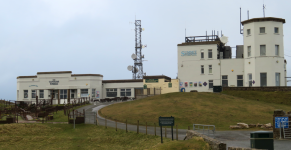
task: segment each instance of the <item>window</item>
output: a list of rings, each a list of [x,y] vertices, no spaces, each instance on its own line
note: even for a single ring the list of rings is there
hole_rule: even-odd
[[[260,27],[260,33],[265,33],[265,27]]]
[[[275,45],[275,55],[278,56],[279,56],[279,45]]]
[[[17,99],[19,99],[19,90],[17,90]]]
[[[238,87],[242,87],[243,85],[243,75],[237,75],[237,85]]]
[[[71,96],[71,98],[76,98],[74,97],[75,93],[75,90],[71,90],[70,94]]]
[[[36,98],[36,90],[31,90],[32,98]]]
[[[248,46],[248,57],[252,56],[251,55],[251,46]]]
[[[253,86],[252,85],[252,74],[247,75],[249,76],[249,87]]]
[[[106,89],[106,95],[107,93],[106,97],[117,97],[117,89],[116,88],[114,89]]]
[[[24,90],[24,98],[28,98],[28,90]]]
[[[247,29],[247,35],[250,35],[251,34],[251,30],[249,29]]]
[[[60,99],[67,99],[67,90],[65,89],[61,90],[60,91]]]
[[[222,86],[224,87],[228,87],[228,76],[227,75],[223,75],[222,78]]]
[[[280,86],[280,73],[275,73],[275,76],[276,80],[275,78],[276,86]]]
[[[131,96],[131,89],[121,89],[120,96],[128,96],[126,97]]]
[[[88,89],[81,89],[81,97],[88,97]]]
[[[274,28],[274,33],[279,33],[279,28],[277,27]]]
[[[39,90],[40,94],[39,93],[40,97],[38,98],[44,98],[44,90]]]
[[[213,88],[213,80],[209,80],[209,88]]]
[[[204,53],[202,49],[201,54],[201,59],[204,59]]]
[[[201,74],[204,74],[204,65],[201,65]]]
[[[260,45],[260,56],[266,56],[266,45]]]
[[[212,65],[209,65],[209,74],[212,74]]]
[[[212,50],[208,50],[208,58],[212,58]]]
[[[92,97],[95,98],[95,89],[92,89]]]
[[[267,73],[260,73],[260,86],[263,87],[267,86]]]

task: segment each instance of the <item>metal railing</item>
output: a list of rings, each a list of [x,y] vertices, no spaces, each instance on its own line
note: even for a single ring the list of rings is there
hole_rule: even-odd
[[[213,134],[215,134],[215,125],[211,125],[197,124],[193,124],[193,130],[195,131],[196,130],[200,130],[200,126],[201,127],[203,127],[203,135],[204,133],[205,127],[207,127],[208,133],[208,135],[210,130],[209,127],[213,127],[214,128],[210,131],[213,131]],[[195,126],[198,126],[198,128],[195,128]],[[202,129],[202,128],[201,128],[201,129]]]
[[[290,126],[291,121],[284,121],[280,122],[280,140],[282,136],[281,135],[281,130],[283,127],[283,132],[284,140],[286,138],[290,138],[291,138],[291,129],[289,128]],[[286,133],[285,129],[289,129],[288,133],[289,132],[287,135],[287,137],[286,136],[286,135],[285,131]]]

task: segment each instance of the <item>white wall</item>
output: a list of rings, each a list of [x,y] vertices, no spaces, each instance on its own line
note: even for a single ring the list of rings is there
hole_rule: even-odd
[[[105,98],[107,97],[106,90],[106,89],[115,88],[117,89],[117,97],[121,97],[120,94],[120,89],[131,89],[131,96],[126,96],[129,97],[135,97],[135,93],[134,89],[137,88],[143,88],[143,82],[129,82],[125,83],[103,83],[102,87],[103,93],[103,97],[101,98]]]

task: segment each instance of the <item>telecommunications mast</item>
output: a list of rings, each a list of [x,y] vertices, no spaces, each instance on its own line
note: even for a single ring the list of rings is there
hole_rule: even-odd
[[[144,55],[142,55],[142,48],[146,47],[146,45],[143,46],[142,44],[141,37],[141,32],[145,29],[141,28],[141,20],[135,20],[135,53],[131,55],[131,57],[134,61],[134,66],[128,66],[127,70],[132,71],[132,78],[135,79],[143,79],[143,74],[144,76],[143,69],[143,61]]]

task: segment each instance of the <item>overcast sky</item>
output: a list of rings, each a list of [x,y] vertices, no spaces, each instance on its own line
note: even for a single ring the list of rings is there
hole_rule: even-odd
[[[175,79],[177,75],[177,44],[184,42],[185,28],[187,28],[187,36],[194,36],[205,35],[206,29],[210,34],[212,30],[223,31],[223,34],[229,37],[229,46],[243,45],[243,37],[239,33],[239,8],[242,7],[242,20],[247,20],[247,10],[250,10],[250,18],[263,17],[263,0],[165,0],[121,0],[8,0],[0,0],[0,71],[0,99],[16,100],[17,76],[36,75],[37,72],[54,71],[71,71],[75,74],[103,74],[105,80],[116,79],[132,79],[132,73],[126,69],[128,65],[133,65],[133,61],[130,56],[134,53],[135,35],[133,23],[135,19],[141,20],[142,26],[145,30],[142,34],[142,43],[148,46],[142,51],[145,56],[144,71],[149,75],[166,75]],[[287,19],[284,25],[284,43],[285,55],[291,55],[289,42],[291,38],[289,20],[291,20],[290,1],[284,0],[264,0],[266,7],[266,17],[275,17]],[[291,65],[287,65],[288,71],[287,76],[291,76]],[[291,63],[291,57],[285,56],[287,63]]]

